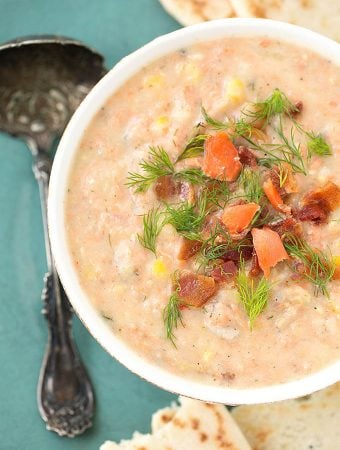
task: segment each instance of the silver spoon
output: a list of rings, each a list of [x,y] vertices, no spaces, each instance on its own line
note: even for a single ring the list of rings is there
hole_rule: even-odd
[[[49,333],[48,342],[40,374],[38,386],[38,404],[40,413],[48,428],[64,436],[72,437],[80,434],[92,425],[92,419],[94,412],[94,401],[93,388],[73,342],[71,327],[72,309],[58,277],[51,253],[47,224],[47,202],[48,186],[52,162],[51,148],[55,139],[61,135],[73,112],[93,86],[106,72],[101,55],[77,41],[57,36],[36,36],[18,39],[0,46],[0,130],[23,139],[31,151],[33,159],[33,172],[39,185],[48,271],[45,276],[42,297],[44,304],[43,312],[48,323]]]

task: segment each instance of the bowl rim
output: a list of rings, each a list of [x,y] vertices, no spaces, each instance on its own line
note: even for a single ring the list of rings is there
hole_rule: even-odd
[[[306,377],[280,384],[276,384],[263,387],[235,388],[216,386],[184,378],[169,372],[145,360],[114,334],[105,319],[101,317],[80,285],[68,246],[64,216],[64,206],[69,175],[75,155],[84,131],[100,108],[124,82],[144,66],[161,57],[184,46],[225,37],[264,36],[289,42],[304,48],[308,48],[340,65],[340,45],[330,39],[312,31],[291,24],[265,19],[237,19],[233,18],[212,21],[190,26],[159,37],[122,59],[101,79],[84,100],[71,119],[60,141],[55,158],[50,179],[48,206],[48,218],[50,238],[53,255],[60,278],[75,311],[85,326],[106,351],[131,371],[148,381],[170,392],[205,401],[232,405],[271,402],[293,398],[309,394],[339,381],[340,373],[340,361]]]

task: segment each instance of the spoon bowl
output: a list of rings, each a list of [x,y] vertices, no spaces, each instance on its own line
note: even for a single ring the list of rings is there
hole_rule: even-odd
[[[101,55],[78,41],[63,37],[53,36],[33,36],[14,40],[0,46],[0,130],[25,139],[34,139],[42,150],[49,150],[55,137],[60,137],[71,116],[82,100],[96,83],[106,72]]]

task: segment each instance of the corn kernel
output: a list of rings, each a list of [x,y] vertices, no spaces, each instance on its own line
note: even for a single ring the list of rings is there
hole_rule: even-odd
[[[165,82],[164,76],[161,74],[154,74],[147,77],[143,80],[143,83],[144,87],[160,87],[164,86]]]
[[[227,85],[226,94],[228,98],[231,102],[239,104],[244,102],[245,98],[245,88],[244,84],[241,79],[236,78],[232,78],[228,83]]]
[[[333,261],[336,267],[340,267],[340,256],[333,256]]]
[[[162,260],[160,259],[156,259],[153,264],[152,269],[152,273],[156,276],[163,276],[167,274],[167,270],[166,266]]]

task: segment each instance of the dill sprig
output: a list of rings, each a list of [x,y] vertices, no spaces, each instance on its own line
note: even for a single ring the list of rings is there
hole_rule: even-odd
[[[264,154],[259,160],[259,164],[269,167],[276,165],[280,166],[283,163],[289,164],[292,168],[294,172],[307,175],[306,163],[313,155],[322,156],[328,156],[332,154],[331,148],[322,135],[311,131],[306,131],[295,119],[293,114],[299,110],[280,89],[274,89],[271,95],[263,101],[253,103],[252,108],[248,111],[242,111],[241,118],[236,121],[232,121],[222,122],[211,117],[202,106],[202,112],[206,125],[215,130],[228,130],[232,136],[239,136],[246,140],[252,148]],[[279,116],[279,125],[275,130],[281,142],[261,145],[255,142],[251,139],[254,129],[253,124],[257,121],[262,120],[266,126],[274,116]],[[305,158],[302,152],[300,143],[297,143],[295,138],[294,127],[307,137],[307,154]],[[282,123],[282,114],[286,114],[293,123],[289,135],[284,134]]]
[[[213,118],[207,113],[206,109],[202,106],[201,109],[203,117],[205,122],[209,127],[210,128],[214,130],[228,130],[230,127],[230,123],[228,122],[224,122],[217,120]]]
[[[171,205],[167,204],[165,212],[166,218],[166,222],[172,225],[178,233],[191,240],[196,240],[200,238],[200,230],[207,214],[207,195],[204,191],[198,198],[195,204],[192,204],[187,201],[185,201],[175,205]]]
[[[301,146],[295,142],[295,137],[293,128],[291,128],[290,136],[288,137],[284,134],[281,121],[280,124],[276,131],[282,143],[272,144],[261,144],[256,143],[251,139],[246,136],[242,136],[250,145],[254,149],[264,154],[264,156],[258,159],[258,163],[263,166],[270,167],[284,163],[290,165],[293,171],[297,173],[301,173],[307,176],[307,172],[304,159],[301,150]]]
[[[242,187],[244,191],[244,195],[249,202],[259,203],[263,195],[263,190],[261,184],[261,177],[259,171],[255,171],[249,168],[245,167],[242,171],[240,177],[240,182]]]
[[[279,221],[282,220],[282,217],[276,213],[271,211],[266,212],[262,209],[260,209],[256,214],[253,219],[251,223],[251,227],[255,227],[257,228],[262,227],[268,224],[274,223]]]
[[[331,280],[334,274],[335,266],[330,254],[327,254],[318,249],[314,249],[304,240],[288,232],[284,237],[284,245],[288,253],[302,262],[304,266],[304,271],[302,275],[315,286],[315,293],[316,297],[320,293],[329,297],[327,285]]]
[[[321,134],[316,134],[313,132],[306,132],[306,134],[308,138],[307,142],[308,156],[310,157],[314,155],[321,156],[330,156],[332,155],[332,151],[329,145]]]
[[[172,293],[169,299],[167,304],[163,310],[163,321],[165,326],[166,336],[172,343],[176,348],[175,340],[176,338],[174,334],[174,331],[178,326],[179,321],[184,327],[182,320],[182,316],[180,308],[181,303],[179,297],[177,290]]]
[[[217,229],[213,232],[212,232],[210,237],[204,241],[202,246],[200,250],[200,256],[199,258],[201,266],[206,267],[212,261],[221,258],[227,251],[231,250],[232,240],[228,234],[227,239],[221,240],[221,230]]]
[[[246,238],[236,241],[232,240],[231,236],[229,234],[222,226],[218,224],[210,233],[209,237],[202,241],[202,245],[200,249],[198,259],[199,267],[205,267],[209,266],[211,262],[222,257],[229,251],[238,251],[241,255],[242,248],[251,245],[250,241]]]
[[[254,128],[252,124],[248,122],[242,117],[240,119],[234,122],[234,131],[236,135],[240,136],[244,136],[251,137],[252,134],[254,130]]]
[[[163,147],[160,146],[156,147],[150,147],[149,160],[142,160],[139,164],[143,172],[142,174],[134,172],[129,172],[127,186],[135,188],[135,192],[143,192],[147,191],[150,186],[160,177],[173,174],[175,170],[173,165],[168,154]]]
[[[178,178],[182,180],[186,181],[192,184],[196,184],[200,185],[204,183],[208,178],[202,171],[201,169],[197,168],[186,168],[188,169],[183,169],[173,174],[174,178]]]
[[[277,115],[284,114],[290,115],[293,113],[298,111],[298,109],[288,98],[280,89],[276,88],[268,98],[261,102],[256,102],[252,104],[253,106],[252,110],[244,113],[246,115],[251,118],[255,122],[262,119],[267,125],[271,118]]]
[[[252,122],[247,122],[244,117],[233,123],[231,122],[224,123],[217,120],[208,115],[205,109],[202,106],[202,113],[207,124],[214,130],[229,130],[231,134],[241,137],[247,141],[251,148],[260,152],[265,156],[259,159],[259,164],[270,167],[284,163],[289,164],[296,173],[300,173],[307,175],[305,163],[300,144],[296,143],[294,131],[292,126],[289,136],[286,136],[283,129],[281,116],[278,127],[275,130],[281,142],[268,144],[260,144],[256,142],[251,138],[253,130]],[[280,90],[275,90],[269,98],[263,102],[257,103],[255,105],[264,104],[271,115],[280,113],[289,111],[293,112],[295,107]],[[257,113],[249,113],[254,119],[260,118],[254,115]],[[242,112],[244,115],[248,115],[248,113]]]
[[[236,278],[236,282],[239,298],[248,316],[250,329],[253,329],[254,322],[263,310],[267,304],[270,291],[270,285],[264,276],[257,282],[246,273],[243,260],[240,260],[240,267]]]
[[[165,223],[162,217],[164,213],[158,208],[153,208],[146,213],[143,217],[143,230],[142,234],[138,234],[137,237],[141,245],[145,248],[151,250],[156,256],[156,242],[157,238],[161,231]]]
[[[332,150],[330,146],[322,135],[321,133],[316,134],[315,132],[311,131],[306,131],[299,122],[297,122],[293,117],[292,120],[295,126],[300,132],[306,136],[307,140],[308,160],[314,155],[321,156],[332,156]]]
[[[183,151],[178,157],[176,162],[178,162],[185,159],[200,156],[204,151],[204,144],[209,135],[204,134],[200,134],[190,139]]]
[[[282,146],[281,148],[279,147],[280,150],[287,162],[294,168],[295,172],[298,172],[307,175],[304,158],[302,153],[300,144],[295,142],[295,137],[293,127],[291,128],[290,133],[288,137],[284,134],[281,117],[279,123],[279,125],[276,129],[277,134],[281,140]]]
[[[243,117],[239,118],[238,120],[234,120],[230,119],[226,122],[218,121],[220,120],[215,119],[208,114],[204,107],[202,107],[202,114],[204,118],[206,125],[210,128],[217,131],[229,131],[229,135],[246,136],[251,137],[253,130],[253,125],[249,122]]]
[[[227,182],[218,180],[208,180],[205,187],[207,199],[207,205],[214,206],[218,209],[224,209],[231,197],[231,194],[229,186]]]
[[[168,154],[163,147],[150,147],[149,159],[145,160],[142,160],[139,165],[142,169],[142,173],[129,172],[127,186],[135,188],[135,192],[146,192],[160,177],[164,176],[171,175],[175,178],[183,180],[193,184],[202,184],[207,178],[199,168],[188,168],[177,171]]]

